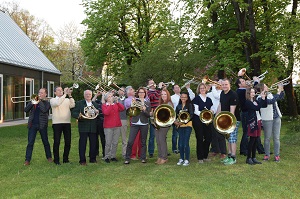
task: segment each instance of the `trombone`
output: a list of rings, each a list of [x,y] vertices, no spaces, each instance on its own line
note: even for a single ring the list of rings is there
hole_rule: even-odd
[[[186,88],[186,85],[193,83],[194,84],[198,84],[202,82],[202,81],[203,80],[198,77],[185,73],[184,72],[184,77],[188,79],[185,83],[181,88],[182,90],[185,86]]]
[[[240,71],[238,73],[238,77],[244,77],[245,76],[250,82],[251,80],[251,79],[246,73],[246,68],[244,68],[240,69]]]
[[[272,84],[269,89],[270,90],[276,90],[279,85],[280,85],[284,86],[289,84],[290,82],[291,77],[292,79],[292,74],[291,74],[286,78],[284,79]]]
[[[210,79],[209,79],[208,75],[205,75],[202,80],[202,83],[206,84],[207,83],[214,84],[221,87],[222,85],[219,83]]]
[[[31,96],[25,96],[11,97],[11,102],[15,104],[18,103],[23,103],[31,101],[33,105],[34,104],[38,104],[40,101],[39,96],[36,94],[32,94]],[[18,101],[15,99],[22,99],[22,98],[25,100]],[[26,98],[29,98],[30,97],[30,100],[26,100]]]

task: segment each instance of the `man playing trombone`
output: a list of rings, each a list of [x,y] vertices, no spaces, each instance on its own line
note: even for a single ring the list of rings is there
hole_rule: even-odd
[[[50,106],[49,100],[48,102],[47,97],[47,89],[42,87],[39,91],[38,95],[38,99],[32,99],[26,106],[24,110],[27,114],[29,111],[28,128],[28,142],[26,150],[25,162],[24,165],[26,166],[30,165],[33,149],[34,144],[37,132],[38,130],[40,133],[41,137],[44,147],[46,157],[48,161],[49,162],[53,162],[51,153],[50,146],[48,139],[48,134],[47,130],[48,126],[48,118]]]
[[[63,159],[63,163],[69,163],[69,154],[71,146],[71,113],[70,109],[75,107],[75,102],[72,96],[72,89],[70,89],[66,87],[63,92],[62,87],[59,86],[55,87],[54,92],[56,97],[51,99],[50,98],[50,103],[52,110],[52,123],[54,143],[53,146],[54,162],[56,165],[60,165],[59,149],[60,141],[62,133],[63,133],[64,137],[64,141],[65,143],[64,148]]]

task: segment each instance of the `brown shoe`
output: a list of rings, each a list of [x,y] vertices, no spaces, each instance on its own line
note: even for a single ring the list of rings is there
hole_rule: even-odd
[[[52,163],[53,161],[53,159],[51,158],[49,158],[47,159],[49,163]]]
[[[87,166],[87,163],[85,162],[80,163],[81,166]]]
[[[29,161],[25,161],[24,166],[26,166],[30,165],[30,162]]]
[[[155,164],[159,164],[160,163],[162,159],[160,158],[158,158],[156,162],[155,163]]]
[[[221,154],[220,157],[220,159],[223,159],[227,157],[227,155],[225,154]]]
[[[157,164],[161,165],[164,164],[168,162],[168,159],[161,159],[161,161]]]

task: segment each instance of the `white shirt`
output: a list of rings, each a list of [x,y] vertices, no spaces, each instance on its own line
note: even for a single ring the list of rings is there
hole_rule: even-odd
[[[171,100],[174,106],[174,108],[175,110],[179,102],[180,98],[180,94],[175,94],[171,96]]]
[[[213,109],[214,113],[216,113],[220,102],[220,95],[222,91],[223,90],[217,90],[215,86],[212,86],[212,88],[211,92],[207,93],[207,97],[209,97],[212,101],[213,105],[211,109],[212,111]]]

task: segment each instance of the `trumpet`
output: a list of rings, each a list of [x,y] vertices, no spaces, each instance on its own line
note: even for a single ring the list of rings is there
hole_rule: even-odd
[[[207,83],[214,84],[218,86],[223,86],[221,84],[217,82],[210,79],[209,79],[208,75],[205,75],[202,80],[202,83],[206,84]]]
[[[284,86],[289,84],[290,82],[291,77],[292,79],[292,75],[291,73],[288,77],[275,83],[270,86],[269,90],[276,90],[279,85],[280,85]]]
[[[172,86],[175,85],[175,81],[174,80],[170,80],[172,81],[164,83],[162,84],[166,86],[164,87],[168,87],[171,83]]]
[[[154,84],[147,85],[146,88],[149,89],[151,88],[149,87],[153,87],[152,86],[156,87],[156,86],[155,82]]]
[[[69,88],[70,92],[71,90],[72,92],[74,87],[76,89],[79,88],[79,84],[77,83],[73,83],[72,87]]]
[[[268,70],[267,70],[262,74],[258,76],[258,77],[260,81],[264,79],[266,74],[268,74]]]

